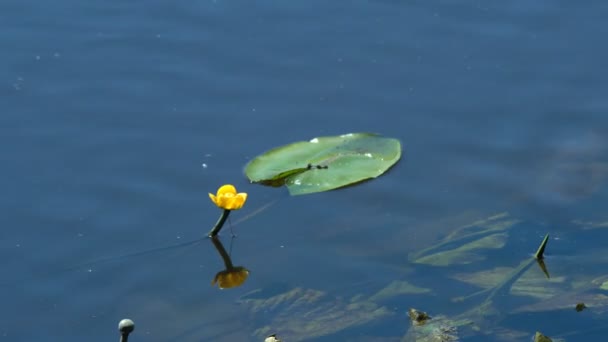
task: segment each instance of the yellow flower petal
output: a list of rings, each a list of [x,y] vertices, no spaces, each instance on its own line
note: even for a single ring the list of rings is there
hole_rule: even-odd
[[[214,203],[219,207],[228,210],[237,210],[243,207],[243,206],[246,201],[247,197],[247,193],[237,193],[235,188],[233,185],[227,184],[219,188],[216,196],[209,194],[210,199]]]
[[[217,197],[220,197],[224,195],[230,194],[234,195],[237,193],[235,188],[233,185],[229,184],[228,184],[220,187],[217,192]]]
[[[215,195],[214,195],[210,193],[209,192],[209,196],[211,200],[211,201],[217,205],[218,201]]]

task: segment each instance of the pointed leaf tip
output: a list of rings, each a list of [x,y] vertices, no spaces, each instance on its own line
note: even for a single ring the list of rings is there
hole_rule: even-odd
[[[544,258],[544,254],[545,248],[547,244],[549,238],[549,234],[546,234],[537,251],[535,254],[535,258],[539,260],[543,259]]]

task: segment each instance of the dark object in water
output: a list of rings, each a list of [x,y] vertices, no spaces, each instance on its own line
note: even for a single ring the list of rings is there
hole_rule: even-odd
[[[578,312],[580,312],[587,308],[587,307],[584,303],[580,302],[582,303],[577,303],[575,307],[575,310]]]
[[[456,342],[460,340],[458,336],[458,325],[469,324],[472,322],[466,321],[455,321],[441,315],[433,318],[425,312],[411,308],[408,312],[409,317],[412,323],[412,326],[402,340],[402,342],[409,342],[413,341],[420,342]]]
[[[409,317],[413,324],[416,325],[421,325],[425,324],[427,320],[431,318],[426,312],[420,311],[413,308],[410,308],[408,312]]]

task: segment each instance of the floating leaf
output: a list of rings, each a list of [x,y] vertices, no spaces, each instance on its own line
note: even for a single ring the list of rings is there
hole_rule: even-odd
[[[261,183],[266,185],[279,186],[286,185],[291,195],[300,195],[331,190],[380,176],[398,161],[401,156],[401,143],[396,139],[383,137],[378,135],[366,133],[352,133],[345,135],[315,138],[309,141],[302,141],[279,147],[270,150],[250,161],[245,168],[245,173],[251,182]]]
[[[419,294],[428,293],[432,291],[426,288],[422,288],[412,284],[406,281],[401,281],[395,280],[382,289],[374,295],[369,298],[373,301],[378,301],[388,299],[399,295],[412,294]]]
[[[453,249],[442,251],[432,254],[423,256],[415,260],[416,263],[438,266],[447,266],[457,264],[468,264],[477,261],[485,260],[485,256],[478,251],[481,249],[501,249],[506,243],[508,235],[505,233],[500,233],[487,236]]]
[[[484,259],[484,257],[475,255],[475,250],[481,248],[501,248],[506,241],[507,235],[506,231],[515,225],[520,222],[510,217],[508,213],[501,213],[458,228],[439,243],[435,245],[410,254],[409,258],[413,262],[447,266],[453,264],[464,264]],[[494,234],[499,234],[493,238],[488,238]],[[495,245],[491,246],[494,239]],[[438,258],[443,259],[439,262]]]
[[[385,306],[381,306],[361,296],[356,296],[352,298],[335,297],[325,292],[312,289],[296,288],[265,298],[242,298],[239,302],[245,305],[255,318],[259,316],[262,326],[253,331],[253,335],[260,339],[280,328],[282,338],[286,341],[296,341],[313,340],[320,337],[333,334],[345,330],[355,328],[392,315],[393,311]],[[268,317],[272,318],[269,322]]]
[[[560,289],[567,279],[563,276],[559,276],[548,280],[540,275],[537,268],[533,268],[531,272],[527,272],[521,275],[517,281],[512,285],[509,292],[513,295],[518,296],[528,296],[536,298],[545,299],[550,298],[555,295],[560,293]],[[516,268],[506,267],[497,267],[493,269],[471,273],[459,273],[450,277],[458,280],[487,289],[491,289],[499,285],[505,280],[505,276],[513,272]]]

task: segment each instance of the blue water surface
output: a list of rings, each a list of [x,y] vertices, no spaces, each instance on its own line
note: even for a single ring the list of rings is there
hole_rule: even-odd
[[[297,287],[322,291],[330,298],[369,295],[395,279],[413,281],[407,254],[431,245],[457,227],[503,211],[527,223],[517,246],[502,255],[496,264],[513,266],[533,252],[544,234],[551,231],[554,254],[574,255],[578,245],[594,244],[601,251],[602,228],[581,230],[608,221],[605,205],[608,199],[608,48],[606,44],[608,2],[526,1],[489,2],[469,1],[210,1],[5,1],[0,2],[0,96],[1,214],[0,247],[0,338],[9,341],[117,341],[116,323],[127,316],[137,322],[131,341],[263,341],[259,328],[267,325],[287,342],[306,338],[281,333],[284,327],[271,325],[280,313],[254,314],[240,299],[258,289],[274,294]],[[244,164],[263,151],[290,142],[351,132],[373,132],[400,139],[404,147],[402,161],[385,176],[352,188],[309,196],[289,197],[285,189],[274,189],[248,183],[242,172]],[[420,281],[435,285],[438,294],[430,297],[404,296],[385,306],[394,314],[385,321],[353,326],[307,340],[360,340],[399,341],[409,327],[406,311],[413,305],[434,313],[459,311],[441,292],[446,269],[429,268]],[[222,291],[209,283],[224,265],[214,247],[203,237],[221,213],[206,196],[227,182],[250,194],[245,208],[231,216],[236,239],[224,230],[221,238],[236,264],[251,270],[245,285]],[[605,320],[577,321],[567,316],[562,324],[551,324],[551,317],[541,315],[536,325],[516,315],[513,329],[558,335],[574,331],[589,339],[605,336]]]

